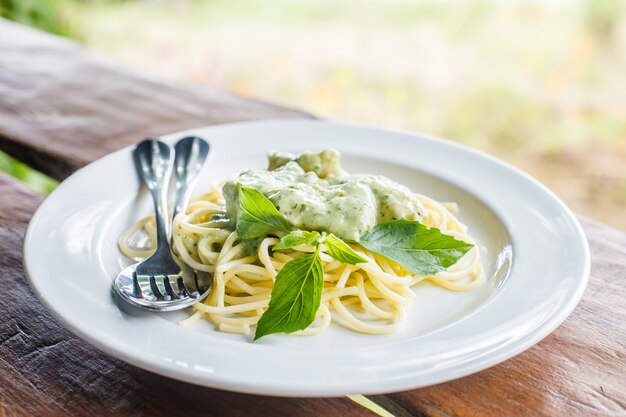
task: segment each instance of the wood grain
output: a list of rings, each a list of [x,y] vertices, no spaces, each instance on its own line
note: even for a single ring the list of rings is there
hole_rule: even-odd
[[[237,120],[272,117],[307,117],[303,113],[211,92],[145,78],[87,54],[77,45],[0,21],[0,147],[60,179],[105,153],[134,142],[140,137],[208,124]],[[74,337],[55,322],[33,296],[26,283],[21,262],[22,237],[28,220],[41,199],[11,180],[0,176],[0,269],[5,285],[0,293],[0,415],[178,415],[305,415],[357,415],[367,412],[344,399],[326,400],[280,399],[227,393],[174,382],[109,358]],[[592,274],[587,292],[570,318],[542,342],[517,357],[475,375],[425,389],[373,397],[377,401],[400,416],[589,416],[626,416],[626,234],[582,218],[592,251]],[[185,410],[176,410],[176,404],[182,404]]]
[[[27,224],[42,199],[15,181],[0,173],[0,268],[3,284],[0,293],[0,395],[0,416],[24,415],[39,416],[244,416],[256,415],[271,416],[303,416],[308,415],[353,416],[374,415],[346,398],[324,399],[290,399],[239,394],[204,388],[176,381],[147,372],[105,355],[73,336],[54,320],[33,294],[25,278],[22,262],[22,243]]]
[[[244,100],[229,94],[147,77],[86,52],[73,42],[20,26],[0,18],[0,139],[0,148],[16,158],[57,179],[63,179],[75,170],[104,155],[148,136],[159,135],[200,126],[246,120],[312,117],[306,113],[252,100]]]

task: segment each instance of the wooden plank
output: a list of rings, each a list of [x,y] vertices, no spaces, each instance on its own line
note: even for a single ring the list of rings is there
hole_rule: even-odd
[[[245,120],[312,117],[302,112],[252,100],[245,100],[229,94],[146,77],[86,52],[73,42],[14,24],[0,18],[0,149],[56,179],[63,179],[77,169],[110,152],[138,141],[146,136],[159,135],[200,126]]]
[[[592,255],[591,279],[582,300],[569,318],[563,324],[536,346],[510,360],[482,372],[454,381],[423,389],[393,394],[373,399],[393,412],[394,405],[415,415],[442,416],[626,416],[626,234],[587,219],[581,219],[590,244]]]
[[[0,268],[3,284],[0,293],[0,389],[0,416],[24,415],[41,416],[90,416],[113,415],[158,416],[308,416],[313,415],[336,416],[362,416],[375,415],[346,398],[324,399],[280,398],[238,394],[199,387],[153,374],[107,356],[71,334],[54,320],[33,294],[25,278],[22,263],[22,243],[27,224],[42,199],[12,179],[0,173]]]

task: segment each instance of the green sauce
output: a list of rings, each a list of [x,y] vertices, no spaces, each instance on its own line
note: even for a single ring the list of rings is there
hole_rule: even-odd
[[[334,150],[325,150],[319,153],[306,152],[298,156],[287,154],[269,154],[269,170],[248,170],[241,173],[235,180],[229,181],[223,186],[223,194],[226,201],[227,214],[232,219],[236,218],[238,207],[237,181],[244,186],[256,189],[265,195],[287,219],[292,224],[297,228],[307,230],[328,231],[345,240],[357,240],[365,232],[380,222],[397,219],[421,220],[425,212],[422,206],[413,198],[408,188],[379,175],[349,175],[341,170],[339,153]]]

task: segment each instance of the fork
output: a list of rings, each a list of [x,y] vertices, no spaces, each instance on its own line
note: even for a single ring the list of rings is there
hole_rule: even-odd
[[[174,259],[170,250],[169,241],[169,228],[167,202],[167,190],[173,162],[169,146],[164,143],[154,139],[146,139],[137,145],[133,153],[133,157],[141,178],[152,195],[154,204],[156,224],[156,250],[154,254],[136,266],[136,284],[143,298],[149,301],[168,300],[182,296],[185,292],[182,279],[181,268]],[[177,288],[172,288],[172,282]]]
[[[189,201],[191,192],[198,178],[199,174],[202,169],[210,148],[208,143],[201,138],[194,136],[189,136],[178,141],[175,146],[175,152],[174,169],[176,181],[176,187],[175,202],[171,217],[172,225],[177,215],[185,212]],[[195,286],[198,290],[199,294],[189,294],[195,297],[206,295],[212,284],[212,277],[209,273],[195,270],[183,262],[180,263],[184,276],[193,276]],[[173,232],[170,230],[170,247],[174,250],[173,239]],[[189,284],[185,287],[188,291]]]

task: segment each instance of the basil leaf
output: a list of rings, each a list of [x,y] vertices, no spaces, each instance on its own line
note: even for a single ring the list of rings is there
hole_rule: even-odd
[[[262,237],[279,232],[289,232],[294,228],[276,208],[269,199],[257,190],[239,185],[238,183],[239,207],[237,215],[237,221],[236,230],[240,239],[246,239]]]
[[[324,243],[326,247],[326,253],[335,259],[341,262],[353,265],[367,261],[359,255],[347,244],[344,241],[332,234],[325,235]]]
[[[288,234],[283,237],[278,244],[274,246],[273,250],[278,250],[304,246],[317,246],[318,243],[321,236],[319,232],[315,231],[294,230]]]
[[[402,265],[414,273],[422,275],[432,275],[443,270],[456,263],[473,245],[444,234],[437,228],[429,228],[417,221],[395,220],[376,225],[360,238],[359,243],[371,251],[382,255]]]
[[[317,311],[320,305],[323,286],[323,269],[319,251],[299,257],[287,263],[278,274],[272,291],[269,306],[258,322],[254,338],[256,340],[266,335],[274,333],[289,333],[304,329],[314,321]]]

